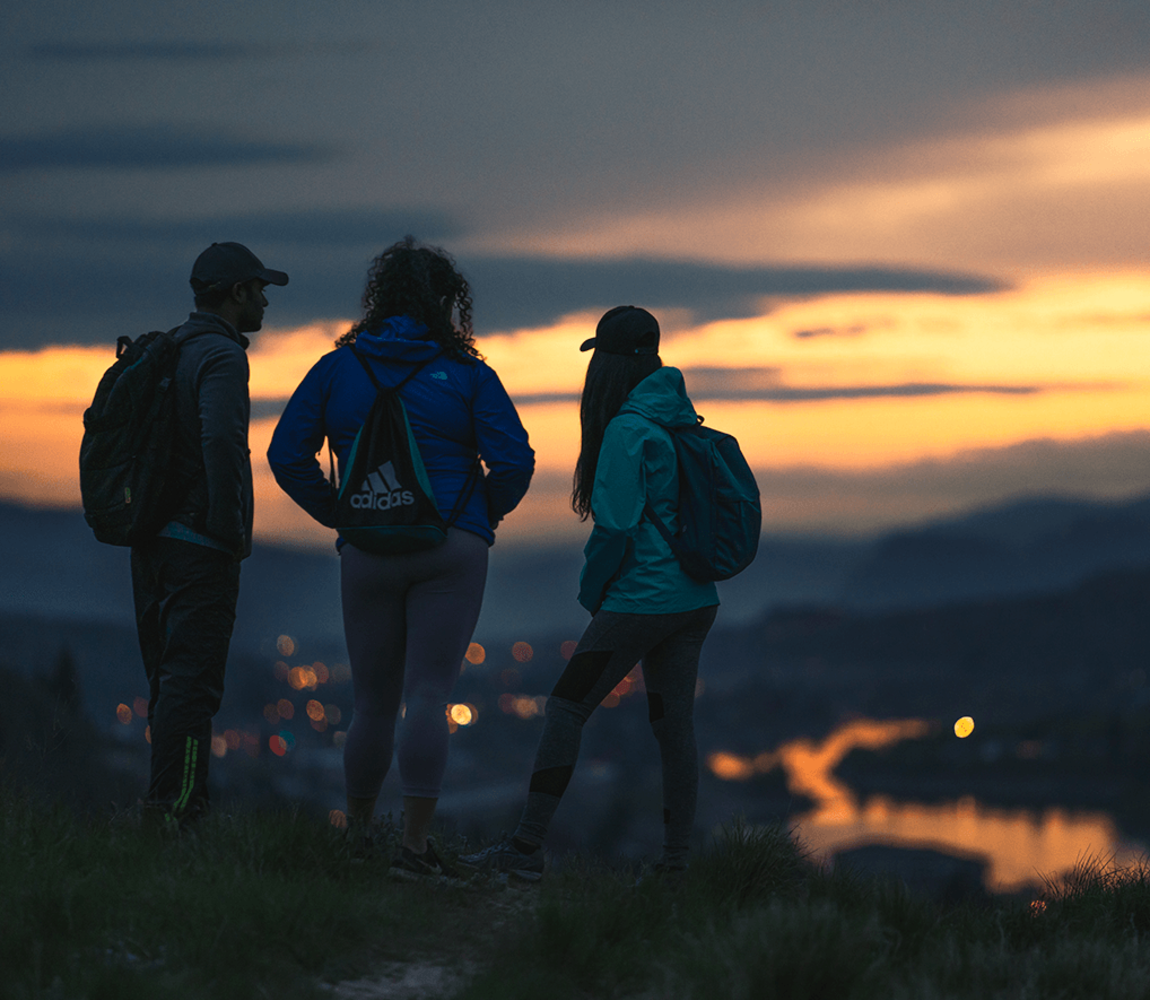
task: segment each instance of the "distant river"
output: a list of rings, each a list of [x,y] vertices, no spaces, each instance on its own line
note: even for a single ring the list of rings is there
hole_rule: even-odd
[[[850,721],[817,743],[803,738],[781,745],[777,750],[750,757],[719,752],[709,755],[707,765],[719,778],[741,781],[781,766],[791,791],[814,799],[816,807],[794,820],[799,838],[819,859],[862,845],[878,843],[917,848],[931,848],[964,857],[979,857],[987,862],[986,887],[993,892],[1016,891],[1067,871],[1087,858],[1108,859],[1119,865],[1132,864],[1146,853],[1142,845],[1122,839],[1112,819],[1107,814],[1050,808],[1041,812],[985,807],[969,797],[936,805],[901,802],[874,795],[861,806],[851,789],[833,775],[834,769],[852,749],[878,749],[905,739],[921,738],[931,731],[929,724],[920,720],[879,721],[862,719]]]

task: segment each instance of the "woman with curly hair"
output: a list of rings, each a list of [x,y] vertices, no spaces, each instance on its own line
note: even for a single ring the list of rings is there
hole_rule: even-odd
[[[322,525],[333,526],[337,488],[325,478],[316,456],[327,437],[344,475],[353,442],[378,393],[365,363],[380,385],[399,387],[438,510],[448,525],[446,540],[438,547],[396,554],[376,555],[339,540],[343,618],[354,687],[354,712],[344,748],[349,838],[354,857],[371,853],[374,807],[391,762],[400,707],[407,706],[397,751],[404,798],[402,845],[391,869],[399,877],[438,877],[446,871],[427,840],[448,755],[447,702],[480,612],[494,528],[523,498],[534,470],[534,455],[515,408],[494,371],[486,365],[473,343],[470,286],[443,250],[421,246],[410,236],[383,251],[373,262],[363,298],[364,315],[310,371],[289,401],[273,435],[267,457],[280,487]]]

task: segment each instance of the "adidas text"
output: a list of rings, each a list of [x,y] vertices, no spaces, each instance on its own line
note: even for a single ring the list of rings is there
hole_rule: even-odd
[[[411,490],[396,490],[391,492],[377,493],[369,491],[352,495],[349,502],[353,508],[362,509],[388,510],[394,507],[410,505],[416,502]]]

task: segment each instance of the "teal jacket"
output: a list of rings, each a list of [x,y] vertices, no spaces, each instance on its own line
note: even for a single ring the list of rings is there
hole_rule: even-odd
[[[600,610],[639,614],[661,614],[682,612],[719,604],[715,584],[698,582],[686,575],[656,527],[642,516],[647,501],[674,533],[678,527],[678,472],[674,444],[668,428],[697,424],[695,409],[687,396],[681,371],[673,367],[663,367],[642,381],[632,392],[604,433],[592,494],[593,530],[584,550],[585,564],[580,580],[579,603],[593,614]]]

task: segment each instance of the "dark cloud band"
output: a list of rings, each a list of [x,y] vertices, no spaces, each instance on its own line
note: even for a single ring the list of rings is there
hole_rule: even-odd
[[[330,158],[333,152],[315,144],[250,140],[229,136],[219,131],[192,127],[149,126],[94,130],[69,129],[43,135],[4,137],[0,142],[0,173],[62,169],[141,169],[158,170],[317,162]]]
[[[268,45],[215,41],[156,41],[80,42],[63,42],[39,43],[28,46],[25,50],[33,58],[66,62],[121,61],[137,61],[147,59],[182,60],[193,61],[243,59],[277,54],[278,48]]]
[[[1053,391],[1108,391],[1114,387],[1109,385],[1061,385],[1057,386],[942,383],[904,383],[900,384],[820,387],[784,387],[753,389],[710,387],[690,392],[695,402],[741,402],[754,401],[784,403],[804,403],[885,398],[917,398],[934,396],[983,394],[1017,396],[1033,395]],[[580,396],[579,392],[523,394],[514,396],[516,404],[522,406],[565,402],[578,403]],[[685,372],[690,386],[689,372]]]
[[[278,43],[229,42],[215,40],[132,40],[101,42],[42,42],[26,46],[23,50],[33,60],[72,63],[135,63],[147,61],[182,62],[227,62],[245,60],[292,58],[310,54],[331,53],[342,55],[366,51],[377,47],[377,42],[364,38],[334,42]]]
[[[906,399],[947,395],[992,395],[1025,396],[1058,391],[1089,392],[1106,392],[1118,387],[1107,383],[1040,385],[1008,385],[941,383],[913,383],[824,387],[738,387],[736,378],[729,389],[713,383],[693,388],[692,373],[688,368],[684,373],[691,396],[696,403],[727,402],[815,403],[833,401],[889,398]],[[514,402],[520,407],[554,404],[579,404],[579,391],[514,394]],[[277,417],[288,400],[284,399],[253,400],[253,417]]]
[[[362,210],[355,208],[252,214],[230,217],[158,221],[15,216],[7,224],[8,245],[20,250],[0,259],[0,296],[9,322],[0,328],[0,347],[55,343],[91,343],[174,322],[188,307],[187,273],[195,256],[212,241],[235,240],[250,246],[267,264],[292,275],[292,285],[273,297],[267,320],[278,326],[357,316],[367,269],[377,251],[409,232],[435,243],[458,239],[472,232],[465,219],[428,207]],[[735,267],[707,262],[637,258],[604,260],[456,255],[461,268],[472,284],[477,331],[482,335],[545,326],[573,313],[600,313],[619,303],[637,303],[654,310],[680,310],[697,322],[756,316],[782,301],[836,293],[872,291],[964,295],[997,292],[1006,286],[992,277],[913,268],[760,266]],[[263,155],[262,148],[227,144],[198,152],[201,165]],[[10,170],[48,153],[20,149],[3,153]],[[59,155],[79,164],[97,154],[60,150]],[[174,167],[178,144],[155,158]],[[310,154],[279,149],[285,156]]]
[[[546,302],[551,319],[590,308],[607,308],[620,303],[634,303],[654,309],[687,309],[698,320],[746,317],[762,313],[764,300],[775,298],[795,298],[840,292],[870,291],[964,295],[1001,291],[1006,286],[1000,281],[983,276],[899,267],[808,267],[788,265],[741,267],[695,262],[635,258],[608,260],[525,258],[488,258],[471,261],[467,273],[481,300],[491,295],[501,300],[500,322],[512,326],[527,326],[538,319],[538,303]]]
[[[352,208],[238,215],[223,218],[166,220],[161,222],[126,219],[17,218],[11,223],[28,233],[53,239],[95,241],[120,245],[109,247],[113,255],[131,256],[131,243],[147,242],[151,245],[168,246],[168,252],[178,256],[188,247],[202,247],[221,238],[221,233],[240,234],[244,243],[276,246],[289,245],[311,251],[336,247],[356,247],[372,253],[410,231],[433,243],[462,236],[466,226],[448,213],[425,206],[407,209]]]

